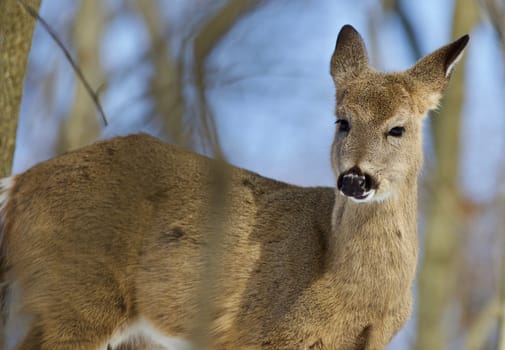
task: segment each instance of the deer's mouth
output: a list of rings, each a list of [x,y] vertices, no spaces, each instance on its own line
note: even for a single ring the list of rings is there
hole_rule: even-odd
[[[375,190],[371,189],[373,190],[371,190],[360,195],[350,195],[352,196],[347,195],[341,191],[340,192],[344,195],[348,197],[355,202],[359,203],[368,202],[372,200],[375,194]]]

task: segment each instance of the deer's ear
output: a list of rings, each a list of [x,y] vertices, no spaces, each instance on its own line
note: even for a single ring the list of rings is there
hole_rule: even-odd
[[[442,47],[430,54],[423,57],[410,69],[407,72],[418,81],[427,92],[429,98],[432,102],[428,109],[435,108],[443,90],[446,86],[450,78],[452,72],[456,64],[462,56],[464,50],[468,43],[469,39],[469,35],[465,35],[449,44]]]
[[[340,31],[337,40],[335,50],[331,59],[330,72],[336,84],[338,85],[340,81],[358,76],[362,71],[368,67],[368,61],[366,48],[363,40],[359,33],[350,25],[344,25]]]

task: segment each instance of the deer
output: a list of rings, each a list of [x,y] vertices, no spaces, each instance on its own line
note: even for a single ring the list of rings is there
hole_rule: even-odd
[[[339,32],[329,69],[336,88],[336,129],[330,152],[336,187],[302,187],[270,179],[169,144],[145,134],[116,137],[96,143],[40,163],[22,173],[0,180],[2,312],[7,333],[23,320],[27,328],[13,350],[61,350],[134,349],[136,338],[145,348],[191,349],[195,326],[200,320],[202,308],[197,297],[206,265],[205,252],[210,243],[210,232],[223,233],[216,247],[220,262],[208,281],[210,290],[207,335],[201,349],[292,349],[383,350],[410,317],[418,251],[417,222],[418,177],[423,162],[422,124],[428,111],[435,109],[470,38],[467,34],[418,60],[409,70],[383,73],[370,67],[364,40],[352,25],[344,25]],[[212,189],[216,182],[216,163],[223,167],[226,180],[221,195],[225,199],[219,220],[213,220]]]

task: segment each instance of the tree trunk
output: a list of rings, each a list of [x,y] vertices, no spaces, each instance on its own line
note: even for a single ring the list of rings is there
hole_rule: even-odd
[[[18,118],[23,90],[23,83],[36,20],[29,16],[15,0],[0,0],[0,79],[1,83],[0,94],[0,178],[11,174],[18,122]],[[0,349],[4,348],[5,343],[4,326],[0,323]],[[40,0],[26,0],[26,3],[38,11],[40,6]],[[2,288],[0,292],[3,300],[6,291]]]
[[[444,350],[449,348],[444,321],[453,290],[456,273],[454,263],[459,251],[458,235],[461,231],[461,223],[462,219],[459,209],[459,196],[460,120],[464,96],[464,69],[465,62],[463,58],[454,72],[440,112],[432,117],[433,132],[437,165],[432,181],[434,190],[429,207],[424,245],[423,262],[419,273],[418,286],[418,308],[417,339],[415,349],[420,350]],[[459,36],[469,31],[475,22],[475,8],[470,0],[456,1],[453,22],[453,30],[454,36]]]
[[[0,79],[1,83],[0,94],[0,177],[10,175],[12,167],[13,157],[15,146],[18,118],[23,88],[23,84],[35,21],[32,17],[31,18],[15,0],[0,0]],[[26,0],[26,3],[38,11],[40,4],[40,0]]]

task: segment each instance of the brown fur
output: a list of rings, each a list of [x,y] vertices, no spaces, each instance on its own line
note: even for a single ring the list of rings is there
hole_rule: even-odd
[[[351,26],[345,26],[339,35],[330,70],[337,87],[337,117],[349,119],[352,128],[347,136],[337,132],[332,148],[332,162],[336,176],[353,166],[359,166],[378,180],[377,196],[384,196],[383,200],[366,203],[355,203],[332,188],[302,188],[282,183],[230,166],[225,222],[226,232],[220,247],[222,268],[215,273],[213,288],[217,288],[210,329],[212,349],[293,349],[378,350],[383,348],[408,319],[411,308],[411,290],[417,258],[417,177],[422,161],[421,120],[427,110],[435,106],[448,79],[447,70],[466,45],[465,37],[433,53],[405,72],[385,74],[369,69],[363,40]],[[32,317],[29,334],[16,349],[64,349],[93,350],[105,345],[111,335],[142,317],[166,335],[188,339],[199,314],[195,298],[208,241],[212,160],[164,143],[147,135],[133,135],[98,143],[40,164],[14,178],[3,213],[3,266],[5,283],[21,291],[22,311]],[[389,129],[399,124],[407,129],[402,139],[386,136]]]

